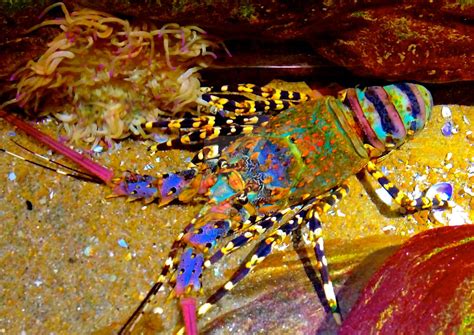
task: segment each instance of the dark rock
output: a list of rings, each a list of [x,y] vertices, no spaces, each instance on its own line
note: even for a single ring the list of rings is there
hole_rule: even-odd
[[[181,24],[196,24],[225,39],[257,39],[282,43],[281,49],[285,51],[285,41],[302,40],[312,45],[315,54],[322,56],[333,64],[349,69],[355,75],[390,80],[415,80],[425,82],[446,82],[474,80],[474,28],[471,23],[474,17],[474,5],[461,1],[384,1],[280,1],[211,1],[201,2],[185,0],[177,1],[162,0],[157,2],[108,0],[101,2],[86,0],[65,1],[70,10],[80,7],[90,7],[134,20],[153,20],[159,22],[177,22]],[[3,51],[0,55],[3,75],[31,57],[42,52],[31,47],[44,45],[45,31],[37,32],[33,41],[22,35],[25,29],[41,21],[38,15],[43,7],[51,2],[14,1],[0,4],[0,27],[3,31],[0,41]],[[256,54],[247,61],[258,62],[260,55]],[[59,10],[50,15],[60,15]]]

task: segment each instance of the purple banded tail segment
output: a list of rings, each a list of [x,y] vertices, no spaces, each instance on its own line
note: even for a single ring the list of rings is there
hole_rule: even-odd
[[[373,157],[379,157],[398,147],[417,132],[423,128],[431,116],[431,111],[433,104],[431,95],[427,89],[421,85],[405,83],[382,86],[369,87],[363,90],[357,88],[344,90],[342,93],[343,101],[351,110],[354,118],[358,124],[363,135],[363,142],[375,148],[370,154]]]

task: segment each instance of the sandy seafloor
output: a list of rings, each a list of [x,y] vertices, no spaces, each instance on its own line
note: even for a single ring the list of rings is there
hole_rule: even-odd
[[[124,198],[105,200],[110,191],[105,186],[88,183],[59,175],[2,154],[0,165],[0,334],[62,334],[113,333],[133,311],[158,275],[172,240],[199,210],[200,205],[173,205],[161,208],[153,204],[145,206],[139,202],[126,202]],[[333,333],[336,329],[333,321],[326,315],[300,260],[302,253],[297,254],[292,246],[270,257],[228,295],[200,323],[201,330],[215,334],[278,333],[282,334]],[[395,217],[371,200],[362,183],[354,176],[349,179],[351,192],[334,211],[323,217],[325,244],[343,313],[347,314],[361,287],[381,262],[404,240],[417,232],[433,227],[457,222],[462,215],[454,215],[446,222],[434,224],[426,221],[426,215]],[[429,126],[417,138],[386,158],[380,165],[399,186],[411,192],[416,186],[421,190],[438,181],[453,183],[455,190],[454,199],[473,221],[474,161],[474,136],[468,132],[474,130],[474,107],[449,106],[457,133],[445,137],[440,130],[448,120],[441,115],[442,106],[436,106]],[[184,168],[190,153],[176,150],[148,156],[145,144],[126,140],[119,152],[95,155],[97,161],[116,170],[123,168],[151,174]],[[166,304],[163,294],[159,299],[165,313],[148,316],[140,329],[150,334],[157,330],[167,333],[180,322],[177,304],[173,302]],[[250,249],[246,248],[221,262],[204,276],[205,296],[209,296],[216,287],[224,282]],[[11,138],[39,153],[49,152],[0,119],[0,147],[20,153],[21,149],[11,142]],[[41,128],[54,135],[56,127],[53,122]],[[146,164],[153,164],[153,169],[145,171]],[[28,209],[27,201],[31,202],[32,208]]]

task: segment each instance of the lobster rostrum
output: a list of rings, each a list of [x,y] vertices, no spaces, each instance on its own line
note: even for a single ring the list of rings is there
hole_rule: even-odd
[[[199,197],[208,199],[201,211],[184,229],[175,240],[158,279],[140,305],[119,332],[131,332],[163,285],[168,284],[181,303],[187,334],[197,334],[196,312],[201,317],[241,280],[278,245],[284,244],[295,231],[305,228],[317,258],[325,296],[336,321],[341,320],[336,297],[330,278],[324,250],[320,215],[328,210],[349,191],[344,181],[364,168],[382,185],[405,212],[449,206],[450,202],[440,193],[431,198],[423,197],[412,199],[390,182],[376,166],[376,160],[397,148],[423,128],[431,115],[432,103],[431,95],[423,86],[403,83],[361,90],[356,88],[342,91],[338,99],[330,96],[311,100],[308,96],[292,92],[265,90],[249,85],[239,85],[235,90],[255,92],[264,98],[263,102],[237,102],[207,94],[203,96],[210,106],[233,112],[230,114],[148,123],[145,128],[188,128],[188,134],[153,147],[154,151],[177,143],[192,144],[214,139],[224,135],[246,134],[225,147],[214,144],[206,146],[197,153],[188,169],[158,176],[142,175],[130,172],[116,179],[112,172],[69,149],[5,112],[0,115],[73,160],[111,186],[116,196],[124,196],[165,205],[174,200],[189,202]],[[201,276],[203,270],[260,236],[264,236],[231,278],[196,310],[195,296],[201,291]],[[273,117],[263,113],[253,114],[257,110],[273,112]],[[281,97],[291,103],[279,103]],[[228,87],[220,89],[226,93]]]

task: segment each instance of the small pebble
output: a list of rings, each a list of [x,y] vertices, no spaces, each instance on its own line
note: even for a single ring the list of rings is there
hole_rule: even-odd
[[[33,208],[33,203],[32,205],[31,201],[27,200],[26,201],[27,210],[31,211]]]
[[[465,193],[466,193],[471,196],[474,196],[474,192],[469,186],[465,186],[463,189]]]
[[[447,182],[440,182],[433,185],[428,189],[426,193],[426,197],[430,199],[434,199],[436,195],[440,195],[442,200],[446,201],[451,200],[454,190],[453,185]]]
[[[469,130],[469,131],[466,132],[466,139],[469,141],[473,142],[474,140],[474,134],[473,132]]]
[[[164,143],[168,141],[169,140],[169,136],[162,135],[158,134],[153,134],[153,140],[158,143],[161,144],[159,143]]]
[[[451,163],[449,163],[444,166],[445,170],[449,170],[453,168],[453,164]]]
[[[144,169],[145,171],[150,170],[154,168],[154,165],[152,164],[148,164],[144,166]]]
[[[444,119],[445,118],[450,118],[452,115],[452,113],[449,107],[447,106],[443,106],[441,112],[441,113]]]
[[[10,172],[8,175],[8,179],[11,181],[17,180],[16,179],[16,174],[14,172]]]
[[[453,122],[449,121],[445,123],[441,129],[442,134],[445,136],[451,136],[453,134],[452,131],[452,123]]]
[[[128,248],[128,246],[127,242],[123,239],[119,239],[118,241],[118,245],[123,248]]]
[[[83,254],[87,257],[91,256],[92,252],[92,248],[91,246],[87,246],[83,251]]]
[[[155,307],[154,309],[153,307],[153,313],[156,314],[161,314],[159,315],[163,314],[164,311],[163,308],[159,307]]]
[[[102,146],[98,145],[96,146],[92,149],[95,153],[100,153],[102,152],[104,148]]]
[[[346,217],[346,214],[341,211],[342,210],[337,209],[336,214],[338,217]]]
[[[213,271],[214,272],[214,276],[217,277],[221,277],[222,275],[222,274],[221,270],[217,267],[215,267]]]
[[[382,229],[383,232],[387,233],[391,231],[395,231],[396,229],[397,228],[393,225],[386,225],[388,226],[384,226]]]

